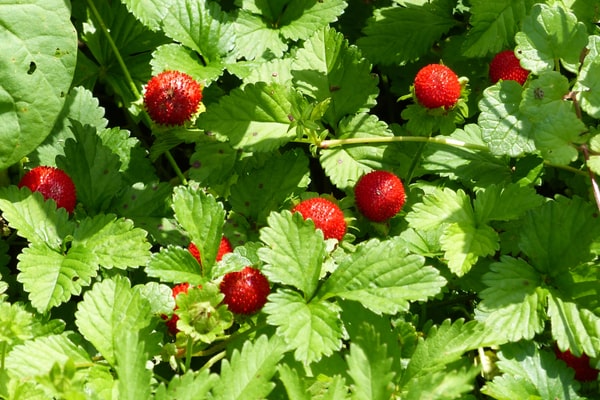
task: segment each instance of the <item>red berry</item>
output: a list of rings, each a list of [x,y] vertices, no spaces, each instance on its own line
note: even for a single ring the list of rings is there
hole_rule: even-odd
[[[37,191],[41,193],[45,199],[53,199],[56,203],[58,208],[64,208],[71,214],[76,206],[76,191],[74,183],[68,175],[62,170],[54,167],[46,166],[39,166],[32,169],[25,174],[19,182],[18,187],[27,187],[32,191]]]
[[[232,246],[230,242],[226,237],[222,237],[216,257],[216,262],[221,261],[224,255],[233,251]],[[201,259],[199,250],[194,243],[190,242],[188,246],[189,251],[199,263],[201,263]]]
[[[341,242],[346,232],[347,226],[342,210],[333,202],[321,197],[316,197],[305,200],[296,205],[291,211],[293,212],[300,212],[304,219],[312,219],[316,228],[322,230],[325,239],[334,238]]]
[[[457,75],[449,68],[441,64],[430,64],[419,70],[414,79],[414,89],[415,95],[419,103],[425,107],[431,109],[442,107],[447,109],[453,107],[457,102],[461,94],[461,85]]]
[[[177,322],[180,318],[174,312],[169,320],[166,315],[161,316],[166,320],[166,324],[171,334],[176,335],[179,331],[177,327]],[[179,293],[187,293],[190,287],[189,283],[184,283],[176,285],[172,289],[172,295],[175,300]],[[178,307],[176,305],[174,309],[175,311]]]
[[[224,275],[223,279],[220,285],[220,290],[224,295],[224,302],[233,313],[247,315],[253,314],[261,309],[264,305],[270,292],[270,288],[268,280],[258,269],[247,266],[240,271],[231,272]]]
[[[590,366],[590,358],[585,354],[583,354],[579,357],[574,356],[568,349],[564,352],[560,351],[555,344],[554,349],[557,358],[564,361],[570,368],[574,369],[575,373],[575,379],[582,382],[589,381],[595,381],[598,377],[600,371]]]
[[[355,186],[354,191],[356,204],[360,212],[371,221],[382,222],[391,218],[399,212],[405,203],[405,192],[404,187],[400,179],[392,173],[387,171],[373,171],[361,177]]]
[[[189,121],[198,110],[200,102],[202,99],[202,89],[200,84],[190,76],[182,72],[176,71],[165,71],[151,78],[147,84],[145,89],[144,98],[145,107],[152,120],[161,125],[182,125],[187,121]]]
[[[522,86],[525,82],[530,72],[522,67],[519,60],[516,56],[513,50],[506,50],[497,54],[490,63],[489,70],[489,77],[491,82],[495,83],[501,80],[513,80],[517,82]]]

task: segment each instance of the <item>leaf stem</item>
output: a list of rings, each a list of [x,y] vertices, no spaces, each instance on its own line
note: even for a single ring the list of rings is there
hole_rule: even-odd
[[[105,36],[112,51],[123,73],[129,87],[132,93],[137,100],[141,99],[142,95],[140,91],[137,87],[119,50],[98,10],[94,4],[94,0],[87,0],[87,4],[100,28]],[[169,150],[164,153],[169,163],[177,176],[184,185],[187,185],[187,180],[173,157]],[[142,114],[146,122],[150,126],[152,126],[152,122],[148,115],[144,110]]]
[[[184,373],[188,371],[189,370],[191,366],[191,362],[193,355],[193,340],[191,336],[189,336],[187,342],[186,346],[185,361],[185,368]]]

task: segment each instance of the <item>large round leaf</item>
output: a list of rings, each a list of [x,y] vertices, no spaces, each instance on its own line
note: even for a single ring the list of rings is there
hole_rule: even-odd
[[[76,31],[70,21],[70,10],[67,0],[24,0],[17,2],[13,0],[0,0],[0,94],[0,168],[5,168],[18,161],[37,147],[50,132],[61,109],[73,77],[77,55],[77,38]]]

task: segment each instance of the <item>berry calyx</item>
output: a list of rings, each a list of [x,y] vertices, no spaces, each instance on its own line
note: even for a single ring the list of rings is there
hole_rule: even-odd
[[[189,75],[179,71],[167,70],[151,78],[145,87],[144,102],[147,111],[152,120],[157,123],[163,125],[181,125],[190,120],[198,110],[202,96],[202,87],[196,80]]]
[[[226,237],[222,237],[216,257],[217,262],[221,261],[224,255],[233,251],[233,248],[230,242]],[[200,253],[198,247],[194,243],[190,242],[188,246],[189,251],[200,264],[201,262],[201,258]]]
[[[166,315],[161,316],[164,319],[169,331],[172,335],[176,335],[179,331],[177,327],[177,322],[179,318],[177,314],[173,313],[169,319]],[[187,293],[190,287],[189,283],[182,283],[177,285],[172,288],[172,295],[175,300],[179,293]],[[174,306],[174,310],[177,310],[178,306]]]
[[[404,187],[400,179],[394,174],[388,171],[378,170],[367,173],[360,178],[354,188],[355,200],[359,211],[368,219],[375,222],[383,222],[395,216],[402,208],[405,202],[405,192]]]
[[[414,81],[414,92],[417,99],[420,104],[427,108],[432,109],[443,107],[446,109],[453,107],[457,102],[461,94],[461,85],[457,75],[447,66],[440,64],[429,64],[417,72]]]
[[[581,382],[592,381],[597,380],[600,371],[590,366],[590,357],[584,353],[579,357],[574,356],[569,349],[561,351],[556,344],[554,347],[554,351],[557,358],[564,361],[567,365],[575,371],[575,379]]]
[[[230,272],[224,275],[220,285],[220,291],[224,294],[224,298],[223,302],[227,305],[230,311],[237,314],[248,315],[254,314],[262,308],[266,302],[270,291],[269,283],[267,279],[260,270],[246,265],[241,271]]]
[[[309,218],[313,220],[316,228],[322,230],[325,239],[334,238],[341,242],[346,232],[347,226],[343,212],[338,205],[329,200],[319,197],[302,200],[301,202],[291,209],[291,213],[299,212],[305,220]]]
[[[18,188],[27,187],[32,191],[40,192],[46,200],[51,198],[55,201],[58,208],[65,208],[67,212],[72,213],[76,204],[76,191],[75,186],[72,180],[63,170],[49,166],[38,166],[27,172],[22,178],[18,184]]]
[[[523,68],[520,63],[513,50],[505,50],[495,55],[490,63],[489,68],[489,77],[491,82],[495,83],[501,80],[513,80],[517,82],[521,85],[523,85],[529,76],[529,71]]]

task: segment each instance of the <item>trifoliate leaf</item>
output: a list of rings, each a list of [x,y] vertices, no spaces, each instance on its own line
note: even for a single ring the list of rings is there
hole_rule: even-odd
[[[145,341],[141,336],[139,331],[124,329],[115,335],[115,346],[114,353],[116,362],[115,369],[118,379],[119,399],[143,399],[150,398],[150,393],[152,376],[152,372],[146,367],[146,363],[150,358],[146,348]]]
[[[364,36],[358,39],[357,43],[367,58],[373,62],[385,64],[403,64],[416,59],[427,53],[435,42],[446,32],[456,25],[456,21],[452,15],[452,10],[455,5],[453,1],[445,1],[429,2],[419,5],[409,4],[405,7],[385,7],[375,9],[374,14],[368,21],[364,31]]]
[[[577,94],[579,104],[584,111],[594,118],[600,118],[600,97],[598,93],[600,89],[599,83],[600,69],[600,36],[594,35],[590,35],[587,47],[587,53],[584,59],[576,81],[573,87],[573,91]]]
[[[212,391],[214,398],[225,400],[243,400],[262,399],[266,398],[276,385],[270,380],[275,373],[277,364],[281,359],[286,348],[282,340],[276,335],[269,337],[262,335],[253,342],[247,340],[240,351],[234,350],[230,360],[224,360],[221,365],[221,374]]]
[[[307,40],[302,48],[295,55],[292,72],[294,82],[300,91],[318,101],[332,99],[323,120],[335,127],[341,118],[347,115],[367,110],[375,105],[374,97],[378,94],[377,81],[371,74],[371,64],[363,58],[357,48],[349,45],[342,35],[331,28],[326,28],[318,31]]]
[[[65,143],[65,156],[59,155],[56,161],[57,166],[65,171],[72,178],[77,190],[77,199],[93,214],[106,209],[121,186],[121,176],[119,172],[121,165],[119,157],[103,144],[94,127],[84,126],[74,121],[72,128],[75,139],[68,139]]]
[[[29,295],[32,306],[41,313],[45,313],[53,307],[69,300],[72,295],[80,295],[83,287],[87,286],[91,283],[91,279],[96,276],[98,267],[93,254],[90,250],[82,246],[71,247],[66,254],[52,249],[40,242],[33,242],[18,256],[19,262],[17,267],[20,271],[16,279],[22,283],[25,290]]]
[[[71,340],[66,333],[59,335],[51,335],[37,338],[14,347],[6,357],[5,362],[11,367],[7,369],[9,376],[19,379],[30,379],[33,377],[40,377],[49,373],[55,364],[63,366],[69,361],[84,365],[90,365],[92,361],[86,351]]]
[[[550,293],[548,297],[548,310],[547,312],[551,322],[552,334],[560,349],[569,349],[574,356],[579,357],[583,352],[590,357],[597,357],[600,353],[600,317],[591,311],[583,308],[578,307],[576,303],[565,301],[554,293]]]
[[[361,324],[361,335],[352,338],[349,355],[346,357],[348,364],[348,373],[353,380],[352,393],[354,399],[390,399],[395,389],[393,382],[396,373],[392,369],[393,359],[388,354],[389,350],[387,344],[381,340],[380,335],[372,325],[366,324]]]
[[[208,369],[204,369],[200,371],[187,370],[185,374],[181,375],[175,375],[168,384],[166,388],[162,382],[155,394],[155,400],[196,400],[200,398],[207,398],[210,390],[218,380],[218,375],[214,374]]]
[[[166,13],[169,2],[165,2],[161,0],[124,0],[123,3],[134,16],[152,30],[158,30],[160,27]]]
[[[412,211],[407,214],[406,219],[410,226],[418,230],[425,230],[436,229],[442,223],[467,223],[474,220],[474,212],[469,198],[463,190],[454,191],[448,188],[436,189],[431,193],[425,196],[422,202],[414,205]]]
[[[219,78],[222,74],[224,70],[224,65],[220,60],[212,61],[206,65],[206,61],[201,60],[199,54],[192,50],[179,44],[169,43],[158,47],[153,53],[153,57],[151,63],[153,75],[157,75],[161,72],[168,70],[175,70],[184,72],[188,74],[198,81],[204,86],[208,86]]]
[[[224,296],[220,291],[216,284],[206,283],[201,286],[191,287],[185,295],[177,296],[176,301],[178,307],[176,312],[179,317],[177,324],[177,328],[195,341],[210,343],[214,342],[216,338],[224,336],[225,331],[233,325],[233,315],[223,303]]]
[[[457,361],[468,351],[483,347],[497,345],[505,342],[497,333],[479,322],[471,321],[465,323],[463,319],[459,319],[453,322],[449,318],[440,325],[430,328],[426,335],[420,339],[401,379],[402,387],[419,376],[425,376],[438,371],[444,371],[448,365]]]
[[[497,364],[502,374],[498,376],[491,382],[487,383],[482,392],[496,399],[504,400],[525,399],[555,399],[566,398],[576,400],[584,400],[574,391],[579,388],[579,384],[573,379],[573,371],[569,369],[550,352],[537,349],[535,344],[529,340],[504,345],[498,354],[499,360]]]
[[[200,114],[197,122],[200,127],[215,134],[228,138],[233,148],[253,151],[270,151],[290,141],[295,137],[295,133],[290,128],[292,122],[301,116],[292,114],[295,107],[301,100],[300,94],[294,90],[277,85],[260,82],[259,83],[246,85],[243,89],[235,89],[228,95],[222,98],[218,104],[209,105],[205,113]]]
[[[529,12],[531,7],[535,2],[531,0],[524,1],[510,0],[503,0],[490,2],[485,0],[472,0],[470,8],[471,17],[469,21],[472,26],[467,32],[466,39],[463,45],[464,55],[468,57],[484,57],[490,54],[496,54],[503,50],[509,48],[513,45],[514,37],[521,22]]]
[[[229,200],[233,210],[251,220],[255,221],[260,225],[264,224],[269,213],[274,210],[280,209],[285,200],[306,190],[310,180],[308,170],[308,159],[303,151],[292,150],[279,155],[275,155],[268,160],[259,168],[248,172],[239,177],[237,181],[231,188],[231,194]]]
[[[556,108],[547,107],[554,103],[565,103],[564,97],[569,93],[569,81],[565,76],[556,71],[543,71],[538,77],[530,80],[528,85],[523,89],[522,98],[520,109],[527,118],[533,122],[538,122],[552,116],[552,110]]]
[[[426,171],[439,174],[443,176],[458,180],[469,186],[484,187],[503,182],[510,182],[512,178],[510,167],[506,161],[489,153],[487,149],[487,144],[483,141],[481,128],[475,124],[469,124],[460,129],[456,129],[447,139],[452,140],[457,140],[462,143],[455,146],[443,146],[429,145],[424,150],[424,158],[421,165]],[[472,149],[467,145],[481,146],[482,150]],[[467,146],[461,144],[466,142]]]
[[[499,249],[499,237],[497,232],[489,226],[485,224],[478,226],[471,221],[465,224],[457,223],[450,224],[444,231],[440,239],[441,248],[445,251],[444,258],[448,260],[448,266],[451,271],[458,276],[462,276],[471,270],[472,267],[477,261],[481,257],[492,255]]]
[[[320,288],[318,293],[321,298],[338,297],[359,302],[365,307],[376,313],[394,314],[398,312],[407,310],[411,301],[422,301],[437,294],[446,283],[437,270],[429,266],[424,266],[424,257],[409,254],[402,241],[393,239],[382,241],[372,239],[357,246],[356,251],[338,260],[338,267]]]
[[[508,80],[499,82],[485,90],[479,104],[480,112],[478,122],[482,130],[482,136],[494,155],[507,155],[515,157],[535,151],[533,125],[519,108],[523,89],[516,81]]]
[[[262,270],[271,282],[276,282],[295,287],[304,293],[304,299],[309,299],[313,296],[318,284],[322,266],[326,251],[326,243],[323,238],[322,230],[316,230],[312,220],[304,220],[300,213],[292,214],[287,210],[280,213],[272,213],[267,220],[268,226],[260,230],[260,239],[267,245],[259,250],[258,255],[265,264]]]
[[[577,17],[565,7],[559,4],[551,6],[539,3],[534,5],[530,13],[522,22],[522,30],[515,35],[517,45],[515,51],[520,54],[521,65],[526,69],[536,73],[557,69],[555,63],[560,60],[561,64],[569,71],[576,72],[579,64],[581,52],[587,44],[588,39],[587,30],[583,23],[577,21]]]
[[[269,324],[277,327],[277,336],[283,337],[288,346],[294,350],[295,359],[306,364],[320,360],[323,356],[329,356],[340,349],[344,334],[340,318],[340,310],[337,304],[327,301],[320,301],[314,300],[307,303],[300,293],[287,289],[281,289],[269,296],[269,300],[262,310],[268,315],[267,320]]]
[[[96,263],[107,269],[114,268],[122,269],[133,268],[145,265],[150,256],[150,249],[151,245],[146,238],[146,231],[134,227],[133,221],[125,219],[117,219],[115,215],[105,214],[83,220],[73,233],[72,247],[83,247],[93,254]]]
[[[536,207],[542,204],[543,198],[537,194],[533,188],[529,187],[523,187],[516,184],[511,184],[504,186],[493,184],[483,189],[477,191],[476,197],[473,203],[476,219],[478,223],[485,223],[489,221],[505,221],[517,219],[527,211]]]
[[[117,361],[116,350],[116,342],[123,330],[138,331],[148,327],[152,319],[152,310],[150,304],[136,289],[131,287],[128,278],[118,276],[97,283],[83,295],[83,300],[79,302],[75,314],[75,322],[80,332],[113,367]]]
[[[54,200],[45,201],[40,192],[32,192],[26,187],[19,189],[15,186],[9,186],[0,189],[0,206],[3,218],[7,221],[9,226],[17,230],[17,234],[33,243],[42,243],[51,248],[58,250],[66,236],[72,233],[75,226],[68,221],[68,214],[64,208],[57,209]]]
[[[213,195],[207,194],[200,188],[192,186],[179,186],[174,189],[173,194],[173,208],[176,220],[189,235],[191,241],[195,244],[199,251],[202,265],[204,267],[203,274],[210,275],[210,270],[216,259],[219,245],[222,239],[222,232],[225,219],[225,211],[222,203],[218,202]]]
[[[235,51],[239,59],[244,58],[248,60],[261,59],[269,60],[276,58],[281,58],[288,47],[287,43],[281,36],[279,30],[274,28],[270,23],[259,15],[242,9],[237,14],[234,24],[234,28],[236,36],[236,46]]]
[[[321,151],[320,161],[327,175],[335,186],[342,190],[352,189],[361,176],[375,169],[393,170],[399,168],[403,161],[402,154],[389,152],[389,146],[374,144],[363,143],[359,145],[344,145],[325,149]],[[342,118],[336,132],[336,139],[342,139],[363,138],[367,140],[371,138],[376,139],[393,136],[386,123],[378,119],[375,115],[363,114],[358,114]]]
[[[217,2],[209,1],[178,0],[172,2],[163,21],[163,30],[165,34],[180,43],[198,52],[204,59],[206,65],[218,60],[229,52],[233,50],[235,35],[230,17],[222,11],[220,6]]]
[[[148,276],[157,278],[164,282],[179,283],[187,282],[193,285],[201,284],[207,280],[203,275],[201,267],[197,260],[191,254],[188,250],[177,246],[169,246],[165,248],[161,248],[159,252],[153,253],[145,270]]]
[[[592,256],[591,251],[592,243],[600,236],[600,226],[597,221],[596,210],[588,203],[579,198],[568,199],[562,197],[557,200],[547,202],[542,206],[531,211],[525,215],[520,235],[519,247],[531,259],[531,265],[539,271],[552,277],[559,277],[567,273],[568,269],[576,266],[582,262],[590,260]]]
[[[228,65],[228,71],[234,73],[244,80],[244,84],[261,82],[274,83],[284,86],[291,84],[293,78],[292,69],[295,59],[290,57],[282,58],[273,59],[267,62],[248,62],[244,64],[243,62],[238,62],[234,65]],[[248,71],[242,74],[242,68]]]
[[[481,301],[477,308],[476,315],[478,320],[483,321],[485,325],[506,336],[508,341],[517,341],[521,339],[531,339],[544,328],[544,311],[547,294],[545,290],[541,288],[542,278],[533,267],[523,260],[503,255],[500,262],[494,263],[490,266],[490,271],[483,276],[483,282],[489,287],[480,292]],[[508,326],[512,328],[508,330],[504,328]]]

